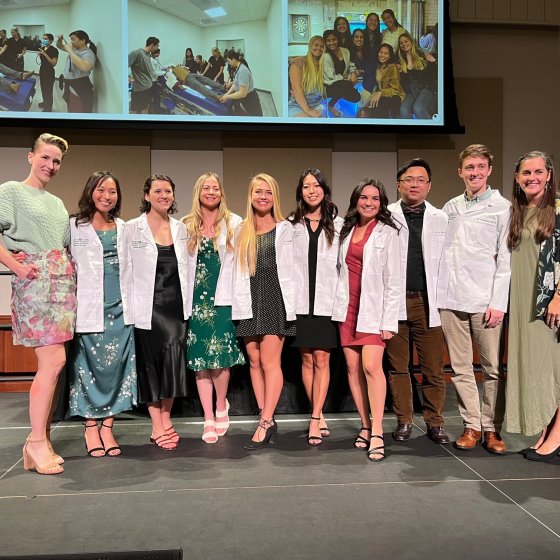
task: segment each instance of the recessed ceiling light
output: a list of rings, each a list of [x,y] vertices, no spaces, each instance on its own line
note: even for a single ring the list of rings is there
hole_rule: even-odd
[[[227,12],[221,7],[217,7],[215,8],[211,8],[204,11],[209,17],[218,17],[227,15]]]

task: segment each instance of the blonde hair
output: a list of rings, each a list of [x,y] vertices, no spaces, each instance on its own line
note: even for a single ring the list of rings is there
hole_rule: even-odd
[[[318,39],[324,43],[324,39],[320,36],[316,35],[311,38],[308,45],[308,50],[306,55],[303,59],[302,78],[302,88],[305,94],[306,93],[318,91],[322,94],[324,90],[323,71],[323,57],[321,57],[317,63],[311,52],[311,46],[314,41]]]
[[[68,149],[68,142],[61,137],[54,135],[50,133],[43,133],[35,140],[32,147],[31,152],[35,152],[40,144],[48,144],[53,145],[59,148],[62,154],[63,158]]]
[[[191,212],[182,218],[182,222],[186,224],[189,239],[188,244],[189,253],[193,254],[195,249],[199,244],[203,236],[203,215],[200,200],[200,195],[205,182],[210,177],[214,178],[217,182],[220,188],[221,198],[219,206],[219,210],[214,223],[215,229],[215,234],[213,240],[214,250],[218,252],[218,240],[221,230],[222,219],[226,222],[226,248],[233,251],[232,237],[233,239],[233,230],[230,224],[230,212],[227,206],[226,197],[222,182],[220,177],[217,173],[209,171],[199,177],[194,185],[193,194],[193,200]]]
[[[419,55],[416,49],[415,43],[413,38],[407,31],[399,36],[398,49],[398,56],[401,69],[401,73],[407,73],[408,69],[407,67],[408,63],[405,57],[402,52],[400,45],[400,41],[401,37],[404,37],[410,41],[411,45],[411,51],[412,65],[414,70],[424,70],[427,65],[426,60]]]
[[[255,212],[252,203],[252,197],[253,191],[262,180],[272,189],[272,204],[271,215],[277,223],[284,220],[280,206],[279,187],[277,181],[271,176],[265,173],[259,173],[252,178],[249,184],[247,202],[246,216],[241,225],[235,246],[237,254],[238,264],[240,269],[254,276],[256,271],[256,248],[257,244],[256,237]]]

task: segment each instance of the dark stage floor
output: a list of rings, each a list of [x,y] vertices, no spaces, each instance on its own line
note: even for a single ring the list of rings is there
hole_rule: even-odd
[[[201,419],[175,418],[175,426],[183,437],[178,451],[164,452],[148,442],[150,427],[146,418],[131,415],[119,422],[115,431],[124,450],[121,458],[86,458],[80,423],[63,421],[52,433],[56,448],[66,459],[64,475],[41,476],[23,471],[21,456],[22,443],[29,430],[26,410],[27,394],[0,394],[0,554],[51,554],[183,548],[185,559],[405,559],[560,558],[560,457],[549,464],[531,463],[515,452],[531,442],[526,438],[504,434],[511,451],[504,457],[490,455],[481,448],[465,453],[448,446],[437,446],[424,436],[422,420],[418,418],[411,440],[403,445],[392,442],[393,414],[385,415],[388,460],[376,465],[367,461],[366,454],[351,447],[360,422],[351,415],[327,415],[332,434],[321,447],[311,448],[306,442],[307,416],[278,416],[280,437],[275,447],[257,452],[243,451],[242,444],[249,436],[255,419],[235,417],[230,434],[212,446],[200,441]],[[449,395],[446,416],[448,432],[455,438],[462,431],[453,396]]]

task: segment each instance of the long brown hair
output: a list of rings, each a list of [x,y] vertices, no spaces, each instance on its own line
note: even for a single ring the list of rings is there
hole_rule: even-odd
[[[534,236],[535,241],[539,244],[551,237],[554,231],[556,221],[555,210],[555,202],[556,192],[554,180],[554,169],[552,161],[550,157],[547,153],[539,151],[531,151],[522,156],[516,163],[514,174],[511,216],[510,226],[508,236],[508,248],[513,249],[519,245],[524,225],[525,211],[528,205],[527,197],[517,181],[517,176],[524,161],[531,159],[541,158],[544,161],[546,170],[550,173],[550,177],[545,186],[545,191],[538,204],[535,219],[537,224]]]

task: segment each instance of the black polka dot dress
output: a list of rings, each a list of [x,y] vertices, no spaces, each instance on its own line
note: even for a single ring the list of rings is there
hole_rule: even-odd
[[[252,318],[239,321],[237,328],[237,336],[247,337],[271,334],[294,336],[296,332],[295,321],[287,321],[285,308],[277,272],[275,244],[276,227],[269,232],[257,236],[256,269],[255,275],[250,278],[250,287],[252,303]]]

